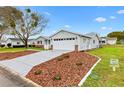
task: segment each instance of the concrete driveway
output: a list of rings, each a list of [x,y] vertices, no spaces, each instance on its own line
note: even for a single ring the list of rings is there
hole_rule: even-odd
[[[9,60],[0,61],[0,64],[2,64],[17,72],[21,75],[25,76],[32,68],[32,67],[47,61],[52,59],[63,54],[64,53],[70,52],[71,51],[63,50],[50,50],[46,51],[43,51],[28,55],[24,56]]]

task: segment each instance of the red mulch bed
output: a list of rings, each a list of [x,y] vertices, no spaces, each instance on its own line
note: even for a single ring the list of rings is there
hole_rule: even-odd
[[[18,57],[19,57],[30,54],[38,52],[36,51],[22,51],[20,52],[10,52],[0,53],[0,61],[3,60],[7,60],[12,59]]]
[[[94,64],[99,59],[95,57],[88,54],[84,52],[70,52],[72,53],[65,54],[61,56],[44,63],[43,63],[32,68],[32,70],[25,76],[28,78],[38,84],[44,87],[65,87],[78,86],[79,83],[89,70]],[[56,74],[57,76],[58,74],[61,79],[59,80],[55,79]],[[38,74],[35,73],[38,72]]]

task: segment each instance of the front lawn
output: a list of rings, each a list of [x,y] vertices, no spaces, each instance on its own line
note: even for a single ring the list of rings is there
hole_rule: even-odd
[[[94,54],[100,57],[102,60],[101,62],[97,64],[97,65],[94,69],[91,74],[87,79],[82,86],[89,87],[105,87],[120,86],[120,87],[124,86],[124,46],[120,45],[115,45],[117,46],[105,46],[102,48],[90,51],[88,53]],[[109,61],[112,56],[113,58],[113,56],[119,59],[120,68],[116,68],[118,69],[114,72],[113,73],[111,66],[110,68]]]
[[[25,49],[27,48],[0,48],[0,53],[3,52],[1,53],[6,52],[17,52],[29,50],[32,50],[37,51],[35,50],[40,51],[45,49],[33,47],[28,47],[30,48]]]

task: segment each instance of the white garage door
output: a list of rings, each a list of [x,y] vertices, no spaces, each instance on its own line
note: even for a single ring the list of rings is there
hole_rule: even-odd
[[[58,39],[57,41],[53,41],[53,49],[60,50],[75,50],[75,40],[61,40],[59,41]]]

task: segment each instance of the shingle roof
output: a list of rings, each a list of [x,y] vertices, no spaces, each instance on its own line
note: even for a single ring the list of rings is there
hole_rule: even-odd
[[[90,36],[83,35],[75,32],[71,32],[66,30],[61,30],[57,32],[51,36],[49,37],[52,37],[58,33],[63,31],[66,32],[70,33],[84,37],[91,38]]]

